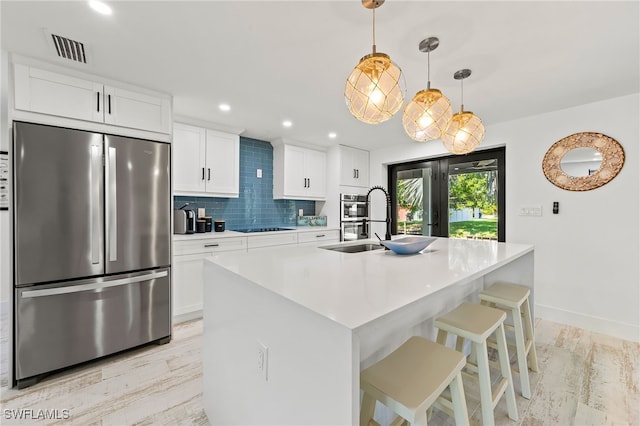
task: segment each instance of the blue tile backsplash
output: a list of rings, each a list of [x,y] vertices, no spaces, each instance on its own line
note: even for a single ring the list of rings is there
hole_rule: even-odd
[[[239,198],[222,198],[212,197],[174,196],[174,208],[178,208],[189,202],[189,209],[205,208],[206,216],[210,216],[215,220],[224,219],[227,230],[250,228],[275,227],[295,227],[299,208],[303,210],[304,215],[315,215],[315,202],[303,200],[273,200],[273,146],[268,142],[240,137],[240,161]],[[262,169],[262,178],[256,178],[256,169]]]

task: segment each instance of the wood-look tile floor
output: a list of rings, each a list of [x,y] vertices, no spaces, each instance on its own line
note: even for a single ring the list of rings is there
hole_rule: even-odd
[[[161,346],[148,346],[66,371],[49,377],[36,385],[23,390],[1,388],[0,424],[77,425],[211,425],[202,407],[202,379],[201,356],[202,321],[193,321],[175,326],[172,343]],[[504,398],[495,409],[496,425],[640,425],[640,344],[538,319],[536,323],[536,345],[539,362],[539,372],[530,374],[533,395],[530,401],[519,396],[519,382],[514,380],[520,419],[515,423],[508,418]],[[41,410],[58,410],[58,417],[63,417],[63,410],[68,410],[68,419],[38,420],[12,420],[14,410],[31,410],[34,416]],[[481,424],[479,408],[473,384],[464,381],[472,423]],[[435,411],[430,424],[454,424],[451,419]]]

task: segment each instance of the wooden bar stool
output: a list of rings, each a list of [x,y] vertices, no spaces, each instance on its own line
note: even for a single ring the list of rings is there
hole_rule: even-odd
[[[379,401],[400,416],[391,424],[401,424],[405,420],[412,424],[427,425],[427,410],[433,405],[453,416],[457,425],[469,425],[468,416],[461,375],[461,371],[465,364],[465,358],[463,354],[421,337],[413,336],[393,352],[375,364],[362,371],[360,375],[360,385],[364,393],[360,415],[360,426],[377,425],[373,418],[376,402]],[[440,394],[448,387],[450,387],[451,401]]]
[[[482,305],[465,302],[452,311],[436,319],[434,325],[438,330],[437,343],[445,344],[449,332],[456,336],[456,348],[462,352],[464,339],[469,339],[472,343],[470,360],[466,364],[467,369],[477,373],[479,382],[482,417],[484,426],[494,425],[494,409],[503,394],[505,395],[507,404],[509,417],[514,421],[518,421],[518,416],[507,347],[503,323],[507,314],[501,310]],[[489,365],[487,340],[494,332],[496,336],[501,378],[494,391],[492,388]],[[472,360],[477,360],[475,365]]]
[[[505,324],[505,327],[513,330],[515,334],[516,351],[518,363],[518,373],[520,377],[522,396],[528,399],[531,398],[530,384],[528,370],[530,367],[533,372],[538,372],[537,357],[535,349],[534,336],[529,300],[530,291],[528,287],[509,283],[497,282],[479,294],[481,304],[499,308],[504,310],[511,314],[513,319],[513,325]]]

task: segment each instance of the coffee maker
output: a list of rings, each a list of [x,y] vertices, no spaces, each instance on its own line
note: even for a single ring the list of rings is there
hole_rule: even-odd
[[[185,209],[190,203],[186,203],[186,204],[174,211],[174,234],[191,234],[195,232],[196,216],[195,211],[190,209]]]

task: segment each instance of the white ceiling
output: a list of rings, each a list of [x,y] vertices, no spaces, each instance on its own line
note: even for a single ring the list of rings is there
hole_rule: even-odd
[[[344,144],[369,148],[412,143],[402,129],[401,112],[385,123],[374,125],[363,124],[349,114],[342,95],[346,78],[362,56],[372,52],[372,13],[357,0],[327,1],[109,1],[114,13],[110,16],[97,15],[82,1],[1,1],[2,49],[52,62],[57,61],[42,29],[87,43],[92,63],[80,67],[83,71],[173,94],[174,113],[244,130],[243,135],[269,141],[281,137],[318,145]],[[488,125],[640,91],[640,2],[516,1],[411,1],[389,0],[376,10],[377,51],[387,53],[402,68],[407,84],[406,102],[426,85],[427,56],[418,50],[418,42],[429,36],[440,37],[440,47],[431,54],[431,83],[451,99],[454,111],[460,108],[460,83],[452,78],[456,70],[469,67],[473,73],[464,83],[464,105]],[[217,108],[222,101],[231,105],[231,111],[224,113]],[[288,118],[294,125],[286,130],[280,123]],[[326,137],[331,130],[339,135],[334,141]]]

